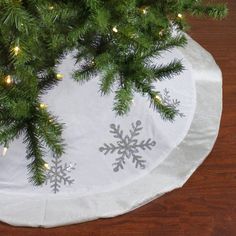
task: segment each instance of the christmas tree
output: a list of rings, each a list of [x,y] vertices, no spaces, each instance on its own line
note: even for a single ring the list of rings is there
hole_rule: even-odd
[[[153,58],[158,58],[161,53],[174,47],[183,47],[186,43],[186,38],[183,32],[187,29],[186,15],[207,16],[217,19],[223,18],[227,13],[227,7],[223,4],[207,4],[199,0],[111,0],[107,1],[101,0],[61,0],[57,1],[43,0],[0,0],[0,7],[0,144],[4,146],[4,153],[12,141],[22,135],[27,146],[27,159],[31,160],[28,167],[30,174],[30,179],[34,184],[39,185],[45,181],[45,152],[48,148],[59,158],[64,152],[64,142],[62,137],[63,125],[59,123],[56,117],[48,111],[47,105],[41,102],[42,96],[59,83],[63,76],[57,72],[57,66],[68,53],[75,51],[75,56],[78,66],[72,77],[77,81],[81,83],[93,78],[95,74],[100,74],[100,91],[103,96],[113,91],[115,95],[114,106],[114,112],[119,115],[125,115],[131,107],[134,92],[138,92],[149,99],[154,109],[158,111],[163,119],[172,121],[175,117],[176,112],[173,108],[162,104],[159,94],[153,87],[153,82],[169,79],[178,74],[184,69],[181,61],[174,60],[164,65],[155,65],[151,63]]]

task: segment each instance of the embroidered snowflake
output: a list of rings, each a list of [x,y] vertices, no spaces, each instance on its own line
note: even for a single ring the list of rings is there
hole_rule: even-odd
[[[50,187],[55,194],[60,191],[61,186],[64,185],[70,185],[74,183],[74,179],[73,179],[68,175],[72,170],[76,170],[75,169],[76,164],[69,164],[69,166],[66,162],[63,166],[61,158],[56,157],[58,156],[53,156],[52,163],[53,163],[48,169],[46,172],[46,178],[45,185],[50,184]]]
[[[164,94],[162,95],[160,95],[162,101],[164,105],[165,105],[171,108],[176,111],[176,116],[180,116],[182,118],[186,116],[182,113],[180,111],[178,108],[180,104],[180,101],[176,99],[171,99],[170,92],[165,87],[164,92]]]
[[[139,142],[136,138],[140,133],[140,131],[144,128],[142,127],[141,126],[141,121],[137,120],[135,124],[133,122],[132,125],[132,129],[130,129],[130,135],[125,135],[124,137],[124,132],[120,129],[120,125],[111,124],[110,127],[110,133],[112,133],[114,138],[118,139],[117,140],[116,144],[111,143],[109,144],[104,143],[104,146],[99,148],[100,152],[104,152],[104,155],[110,154],[117,153],[119,157],[115,159],[115,161],[113,164],[114,168],[112,169],[116,172],[124,168],[125,162],[126,164],[126,159],[131,159],[132,163],[134,163],[135,167],[135,168],[139,168],[144,169],[146,165],[146,162],[139,153],[140,150],[151,150],[154,145],[155,147],[156,143],[156,142],[151,140],[150,137],[147,141],[143,140]]]

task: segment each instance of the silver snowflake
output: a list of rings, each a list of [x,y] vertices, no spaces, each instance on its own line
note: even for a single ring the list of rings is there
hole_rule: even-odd
[[[108,153],[112,154],[116,152],[117,153],[119,157],[115,159],[115,161],[113,164],[114,168],[112,169],[117,173],[120,169],[124,169],[124,166],[126,162],[126,159],[131,159],[133,164],[134,163],[136,168],[140,167],[138,168],[144,169],[146,166],[146,161],[141,158],[143,157],[139,155],[139,151],[149,149],[150,151],[154,145],[155,147],[156,143],[156,142],[151,140],[150,137],[147,141],[143,140],[139,142],[136,138],[140,133],[140,131],[144,128],[142,127],[141,126],[141,121],[137,120],[135,124],[133,122],[132,125],[132,129],[130,129],[130,135],[125,135],[124,137],[124,132],[120,129],[120,125],[111,124],[110,127],[111,128],[110,133],[112,133],[114,138],[118,139],[116,143],[116,144],[111,143],[109,144],[104,143],[104,146],[99,148],[100,152],[104,152],[104,155],[107,155]]]
[[[66,162],[63,166],[61,158],[58,157],[54,155],[52,161],[52,165],[48,167],[48,169],[46,172],[46,176],[45,185],[50,184],[50,187],[55,194],[60,191],[62,184],[65,185],[70,185],[74,183],[74,179],[73,179],[68,175],[72,170],[76,170],[75,169],[76,164],[69,164],[69,166]]]
[[[164,105],[165,105],[171,108],[176,112],[176,116],[180,116],[182,118],[186,116],[182,113],[180,111],[178,108],[180,104],[180,101],[176,99],[171,99],[170,92],[165,87],[164,92],[164,94],[162,95],[160,94],[161,99]]]

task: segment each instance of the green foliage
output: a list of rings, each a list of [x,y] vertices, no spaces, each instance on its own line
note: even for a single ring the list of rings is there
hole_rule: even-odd
[[[49,0],[0,0],[0,7],[0,141],[1,145],[7,145],[22,134],[27,147],[27,158],[30,162],[28,167],[31,174],[31,181],[38,185],[43,183],[45,176],[45,170],[43,157],[48,147],[56,156],[61,156],[65,150],[62,137],[62,124],[58,123],[57,118],[48,112],[45,106],[40,105],[42,95],[58,84],[56,68],[67,53],[73,50],[77,52],[75,58],[79,67],[74,74],[74,80],[81,82],[87,81],[99,73],[100,77],[100,90],[103,95],[115,91],[114,110],[118,115],[124,115],[129,111],[133,98],[133,94],[137,92],[149,98],[152,105],[160,114],[163,119],[174,120],[176,112],[173,108],[164,105],[158,96],[159,92],[154,89],[153,82],[171,78],[179,73],[184,69],[180,61],[173,60],[165,65],[155,65],[151,63],[153,58],[159,58],[162,52],[177,47],[183,47],[186,43],[186,39],[183,33],[187,26],[185,14],[190,14],[198,16],[209,16],[216,19],[222,19],[227,13],[226,5],[218,4],[213,5],[204,3],[200,0],[119,0],[83,0],[79,1],[73,0],[68,1],[62,0],[55,1]]]

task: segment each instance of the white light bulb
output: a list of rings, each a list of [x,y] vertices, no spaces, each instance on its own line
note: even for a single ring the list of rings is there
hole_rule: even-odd
[[[183,16],[180,12],[178,15],[179,18],[183,18]]]
[[[46,109],[48,106],[46,104],[42,103],[39,105],[41,109]]]
[[[15,55],[18,55],[20,51],[20,50],[19,46],[15,46],[17,47],[14,47],[14,50],[13,48]]]
[[[115,25],[112,30],[113,30],[113,32],[117,33],[118,31],[117,27]]]
[[[162,100],[160,96],[158,95],[156,95],[155,98],[156,100],[161,101]]]
[[[50,170],[50,167],[48,163],[45,163],[44,165],[45,169]]]
[[[12,79],[10,75],[9,75],[7,76],[6,76],[5,80],[8,85],[12,83]]]
[[[58,80],[62,80],[63,79],[63,75],[59,73],[57,75],[56,73],[56,77]]]

